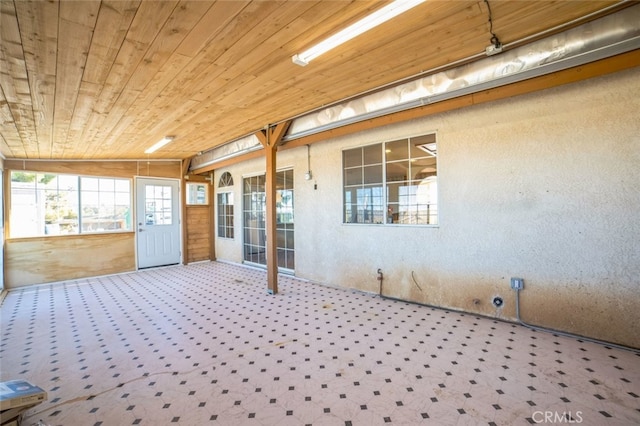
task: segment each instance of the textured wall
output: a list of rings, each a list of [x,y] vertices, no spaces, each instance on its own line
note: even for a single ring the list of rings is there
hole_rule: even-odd
[[[278,166],[294,166],[295,180],[296,275],[310,280],[378,293],[377,271],[378,267],[384,272],[383,293],[393,297],[510,320],[515,320],[515,293],[508,284],[511,276],[523,277],[526,285],[520,296],[522,318],[529,323],[640,348],[640,67],[629,71],[545,91],[429,117],[312,145],[311,156],[312,182],[303,179],[307,166],[306,147],[285,151],[278,155]],[[342,224],[342,200],[341,153],[342,149],[430,132],[437,131],[439,187],[439,227],[418,227]],[[217,258],[241,262],[241,232],[237,232],[235,241],[217,241]],[[265,170],[263,161],[252,161],[229,168],[236,180],[237,200],[241,200],[241,175]],[[498,309],[490,301],[498,295],[506,302]],[[241,230],[241,206],[237,204],[236,226]]]

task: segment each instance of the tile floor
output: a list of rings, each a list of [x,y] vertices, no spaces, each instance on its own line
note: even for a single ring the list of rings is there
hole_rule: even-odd
[[[289,276],[280,276],[278,296],[266,293],[266,272],[237,265],[210,262],[40,286],[9,292],[1,307],[1,381],[24,377],[48,391],[48,400],[28,412],[23,425],[337,425],[527,425],[537,423],[578,423],[586,425],[640,425],[640,354],[546,333],[491,319],[385,299],[369,294],[308,283]]]

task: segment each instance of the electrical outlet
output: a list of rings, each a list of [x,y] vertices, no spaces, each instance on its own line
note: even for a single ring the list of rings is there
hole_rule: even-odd
[[[510,282],[511,284],[511,288],[520,290],[523,289],[524,285],[524,280],[525,279],[521,278],[512,277]]]

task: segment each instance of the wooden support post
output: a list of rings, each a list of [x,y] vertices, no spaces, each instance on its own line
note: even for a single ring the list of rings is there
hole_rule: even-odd
[[[189,257],[187,239],[188,235],[187,218],[187,185],[189,166],[192,159],[188,158],[182,161],[181,166],[180,191],[181,220],[182,236],[182,263],[187,266]]]
[[[215,226],[217,218],[217,203],[215,187],[215,173],[212,169],[209,174],[209,179],[207,187],[209,204],[209,210],[211,227],[210,234],[210,246],[209,257],[210,261],[215,261],[217,257],[216,256],[216,250],[215,246],[216,236],[216,226]]]
[[[263,130],[257,133],[258,138],[265,149],[266,163],[266,176],[265,180],[266,186],[266,248],[267,278],[268,292],[272,294],[278,294],[278,267],[276,217],[276,180],[277,170],[276,161],[277,147],[285,134],[290,124],[290,121],[279,124],[273,127],[268,126]]]
[[[276,227],[277,225],[276,214],[276,150],[273,144],[269,147],[265,148],[266,154],[266,235],[266,245],[268,288],[269,293],[274,294],[278,294],[278,267],[277,244],[277,234]]]

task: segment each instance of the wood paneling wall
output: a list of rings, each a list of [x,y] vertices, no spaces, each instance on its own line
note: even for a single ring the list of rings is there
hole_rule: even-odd
[[[211,260],[211,252],[212,218],[210,206],[192,205],[186,207],[186,223],[187,259],[187,263],[206,260]]]
[[[135,256],[135,235],[132,231],[126,233],[79,235],[56,237],[42,237],[7,240],[5,247],[5,279],[7,288],[15,288],[35,284],[45,283],[132,271],[136,269]]]

